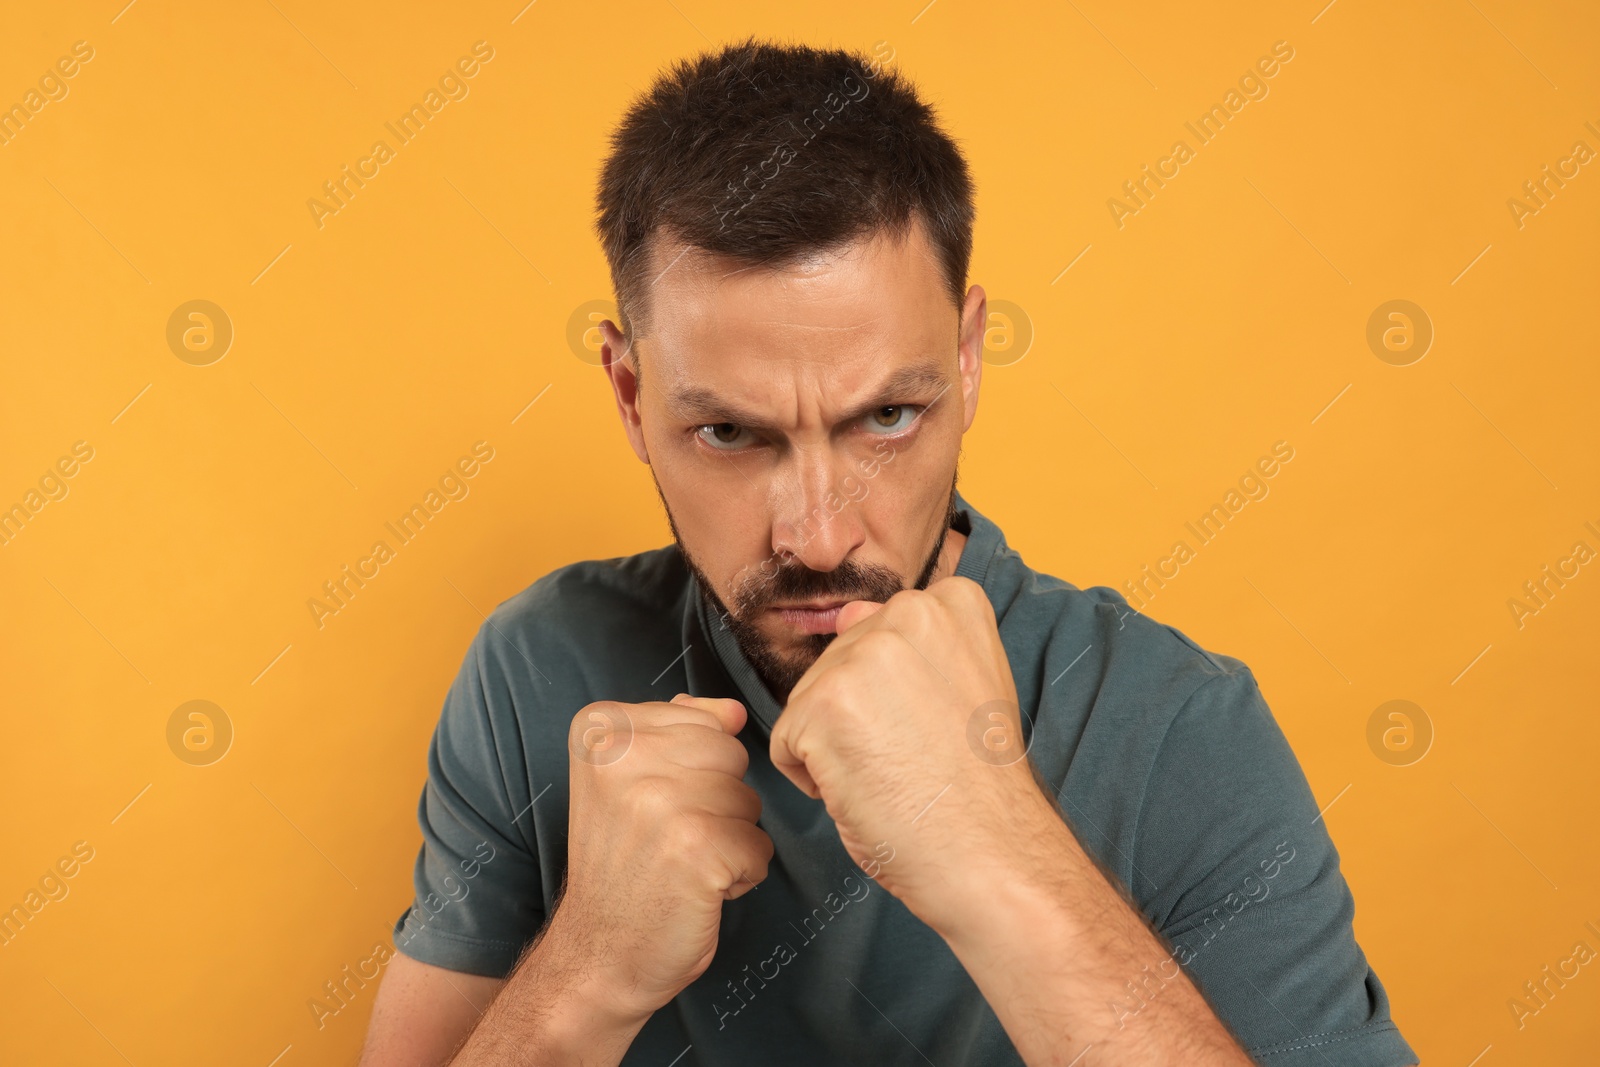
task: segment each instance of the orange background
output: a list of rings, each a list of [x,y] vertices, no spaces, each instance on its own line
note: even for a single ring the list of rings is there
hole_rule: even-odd
[[[602,7],[550,1],[338,8],[297,0],[232,5],[108,0],[9,11],[0,44],[0,105],[18,100],[80,39],[94,54],[0,151],[4,364],[0,392],[0,508],[19,502],[78,440],[94,454],[0,551],[5,657],[0,908],[18,903],[79,840],[94,854],[0,954],[4,1062],[347,1064],[361,1044],[375,983],[320,1027],[307,1002],[381,943],[410,895],[426,749],[445,692],[484,613],[561,563],[652,548],[671,539],[645,470],[628,450],[592,354],[568,343],[573,312],[611,293],[591,224],[594,176],[624,105],[668,61],[749,33],[868,49],[881,40],[939,109],[968,154],[980,189],[974,280],[1032,324],[1026,354],[999,318],[978,419],[967,441],[961,487],[1035,567],[1084,587],[1135,580],[1280,439],[1295,459],[1151,600],[1148,613],[1251,665],[1323,804],[1358,903],[1357,934],[1392,996],[1396,1021],[1427,1064],[1587,1063],[1600,1037],[1600,966],[1588,965],[1519,1029],[1507,1002],[1600,925],[1595,785],[1600,565],[1590,562],[1519,628],[1506,602],[1582,542],[1600,551],[1594,305],[1600,274],[1600,162],[1590,162],[1521,227],[1506,202],[1582,142],[1600,151],[1600,20],[1591,4],[1232,4],[1227,14],[1180,6],[795,3],[764,10],[693,0]],[[456,499],[319,630],[306,604],[480,440],[495,451]],[[307,205],[481,39],[494,57],[320,229]],[[1391,298],[1420,305],[1436,334],[1420,361],[1392,366],[1367,346],[1368,316]],[[168,317],[195,298],[218,304],[235,330],[224,358],[196,367],[167,345]],[[1418,704],[1435,734],[1422,760],[1395,766],[1367,742],[1373,710],[1395,698]],[[168,746],[168,720],[188,700],[214,702],[234,731],[224,758],[195,767]],[[1209,145],[1184,130],[1281,39],[1295,53]],[[1119,229],[1106,202],[1182,137],[1196,156]]]

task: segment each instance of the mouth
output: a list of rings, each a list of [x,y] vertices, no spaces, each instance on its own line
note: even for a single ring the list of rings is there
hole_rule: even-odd
[[[835,599],[799,604],[774,606],[768,609],[779,617],[786,624],[806,634],[831,634],[835,632],[838,614],[848,600]]]

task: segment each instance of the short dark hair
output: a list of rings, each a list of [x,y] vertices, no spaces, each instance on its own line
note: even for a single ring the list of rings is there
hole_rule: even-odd
[[[905,77],[863,52],[761,42],[751,38],[673,65],[629,109],[613,134],[597,187],[598,231],[610,268],[623,326],[631,341],[645,320],[650,246],[664,233],[695,247],[760,265],[781,266],[883,229],[899,239],[910,229],[914,215],[922,220],[940,259],[944,282],[958,310],[964,301],[974,219],[973,184],[961,152]]]

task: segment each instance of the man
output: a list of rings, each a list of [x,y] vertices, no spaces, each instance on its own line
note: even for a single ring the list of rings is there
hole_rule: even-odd
[[[365,1064],[1155,1064],[1394,1065],[1418,1062],[1389,1016],[1386,993],[1352,936],[1353,902],[1309,787],[1246,666],[1135,612],[1111,589],[1079,588],[1032,570],[955,487],[960,441],[977,414],[987,300],[966,282],[974,211],[964,159],[907,82],[872,57],[748,42],[673,68],[625,116],[600,179],[599,225],[626,329],[604,323],[604,364],[629,443],[654,476],[676,544],[633,556],[563,566],[499,607],[473,641],[430,746],[414,904],[395,925],[396,948],[375,1007]]]

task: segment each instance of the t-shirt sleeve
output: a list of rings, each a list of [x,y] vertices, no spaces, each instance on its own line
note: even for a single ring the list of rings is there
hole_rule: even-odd
[[[488,642],[499,639],[488,622],[478,632],[448,693],[428,750],[428,775],[417,810],[423,840],[414,868],[414,900],[393,926],[395,948],[414,959],[452,970],[492,977],[508,977],[524,945],[536,934],[544,919],[531,815],[513,810],[506,781],[528,781],[510,687]]]
[[[1155,759],[1135,833],[1133,861],[1141,887],[1147,915],[1172,947],[1173,955],[1255,1061],[1273,1067],[1395,1067],[1419,1061],[1391,1019],[1387,994],[1353,934],[1354,900],[1340,869],[1339,858],[1304,774],[1247,667],[1233,660],[1233,668],[1200,684],[1173,719]]]

